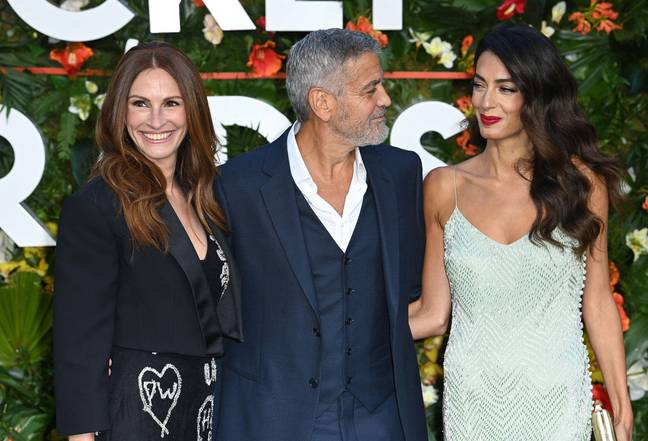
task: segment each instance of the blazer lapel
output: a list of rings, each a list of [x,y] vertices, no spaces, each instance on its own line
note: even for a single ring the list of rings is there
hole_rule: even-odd
[[[296,203],[295,185],[290,170],[287,152],[287,132],[271,145],[263,170],[271,177],[260,189],[265,205],[292,270],[314,312],[318,317],[318,305],[308,256],[303,236],[302,228]]]
[[[369,184],[374,194],[380,234],[381,248],[388,307],[391,324],[395,323],[398,311],[400,293],[398,288],[399,284],[399,245],[398,222],[398,208],[394,183],[384,170],[381,157],[377,155],[377,151],[371,147],[364,147],[360,150],[367,172]]]
[[[160,213],[166,224],[169,230],[169,252],[175,259],[185,274],[191,287],[196,315],[196,319],[200,323],[196,301],[199,292],[203,292],[204,295],[211,296],[210,288],[200,262],[193,246],[185,230],[176,214],[168,201],[160,208]]]

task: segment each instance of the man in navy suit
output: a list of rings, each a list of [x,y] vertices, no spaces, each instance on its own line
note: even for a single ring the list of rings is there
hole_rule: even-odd
[[[367,35],[345,30],[334,29],[310,33],[292,48],[287,66],[287,91],[299,120],[274,142],[224,164],[216,192],[229,220],[232,250],[241,272],[245,343],[231,342],[226,348],[222,399],[216,439],[220,441],[426,441],[427,437],[418,366],[407,319],[408,303],[418,292],[425,237],[421,209],[421,163],[414,153],[383,144],[388,132],[384,114],[391,101],[383,86],[383,73],[379,60],[380,46]]]

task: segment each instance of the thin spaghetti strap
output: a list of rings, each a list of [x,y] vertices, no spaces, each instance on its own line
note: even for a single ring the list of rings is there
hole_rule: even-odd
[[[452,167],[453,173],[453,188],[454,192],[455,208],[456,210],[458,207],[457,189],[456,186],[456,168],[454,167]]]

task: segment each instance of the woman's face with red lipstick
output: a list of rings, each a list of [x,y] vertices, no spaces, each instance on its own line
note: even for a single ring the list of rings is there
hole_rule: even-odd
[[[478,59],[473,83],[472,102],[476,110],[481,136],[487,140],[499,140],[519,136],[524,130],[521,118],[521,114],[524,103],[522,95],[518,88],[513,82],[507,69],[497,56],[489,51],[485,51]]]

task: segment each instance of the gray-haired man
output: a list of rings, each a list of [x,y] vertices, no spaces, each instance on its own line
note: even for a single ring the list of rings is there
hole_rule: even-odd
[[[385,110],[392,103],[384,88],[377,43],[365,34],[334,29],[310,33],[292,48],[287,67],[287,90],[299,120],[273,143],[236,158],[222,167],[222,176],[217,185],[217,194],[230,222],[232,248],[241,272],[245,343],[230,343],[226,348],[224,379],[217,440],[225,441],[427,441],[418,367],[406,315],[409,298],[418,292],[424,239],[421,206],[421,164],[416,154],[382,144],[386,137]]]

